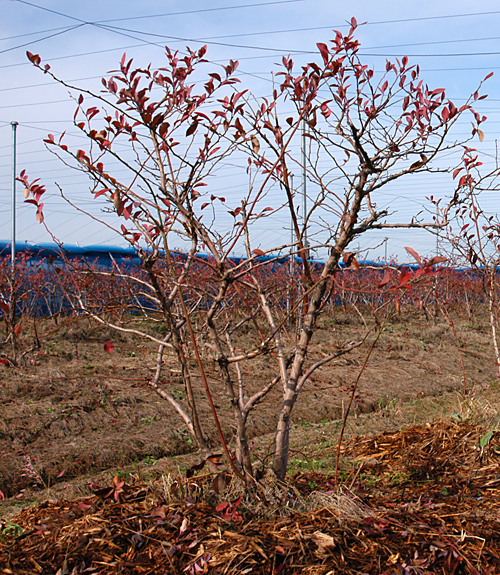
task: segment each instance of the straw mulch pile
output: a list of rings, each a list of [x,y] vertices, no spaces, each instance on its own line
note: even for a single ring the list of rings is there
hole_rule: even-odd
[[[255,507],[240,497],[210,505],[189,497],[177,486],[175,497],[159,483],[126,485],[116,477],[108,488],[95,488],[95,496],[74,501],[50,502],[24,510],[13,522],[24,529],[22,533],[12,524],[0,525],[0,573],[20,575],[147,574],[331,574],[396,574],[497,575],[500,570],[500,433],[469,424],[453,422],[411,427],[403,431],[352,441],[343,452],[344,460],[357,462],[341,490],[335,489],[331,478],[313,472],[293,478],[293,487],[287,490],[288,505],[303,509],[284,516],[263,516],[261,503]],[[310,507],[316,503],[315,511],[304,511],[306,502]],[[191,478],[191,484],[207,480]]]

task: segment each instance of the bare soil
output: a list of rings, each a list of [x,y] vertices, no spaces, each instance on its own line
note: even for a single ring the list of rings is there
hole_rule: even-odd
[[[102,574],[156,575],[193,573],[229,574],[350,575],[426,575],[494,575],[500,571],[500,478],[500,434],[466,422],[437,422],[350,441],[342,452],[345,460],[357,465],[339,491],[330,475],[310,472],[294,475],[289,489],[280,488],[278,501],[270,484],[259,500],[266,500],[267,517],[259,514],[259,502],[234,492],[223,495],[229,499],[217,505],[208,501],[207,490],[211,478],[201,474],[181,483],[143,482],[137,476],[127,483],[117,477],[105,486],[93,485],[94,495],[76,500],[57,500],[26,508],[0,533],[0,567],[5,574],[27,575],[55,573],[59,575]]]
[[[106,471],[112,474],[125,467],[139,464],[147,468],[175,465],[174,455],[197,453],[179,415],[146,384],[155,369],[156,351],[154,346],[94,325],[84,318],[68,318],[58,323],[37,320],[37,330],[40,348],[33,346],[33,328],[26,325],[20,346],[26,350],[17,367],[0,364],[0,489],[7,500],[21,505],[44,496],[48,489],[70,489],[75,479]],[[360,381],[347,431],[350,435],[402,426],[411,422],[433,419],[463,410],[463,389],[470,399],[496,394],[497,380],[487,325],[478,313],[474,320],[455,312],[454,321],[462,348],[458,349],[456,340],[443,318],[426,318],[422,313],[410,312],[387,323]],[[353,385],[367,354],[367,345],[315,372],[298,401],[294,414],[292,468],[309,465],[306,453],[315,445],[321,448],[333,443]],[[322,318],[310,355],[312,361],[322,357],[343,342],[357,339],[363,324],[361,316],[338,309],[333,316]],[[255,412],[249,425],[257,456],[263,458],[270,452],[279,396],[276,390]],[[231,414],[225,393],[214,372],[211,386],[224,429],[230,434]],[[268,359],[247,365],[255,390],[275,375]],[[182,382],[169,356],[165,357],[164,382],[180,401],[185,397]],[[211,417],[207,403],[201,399],[202,416],[210,430]],[[114,342],[113,353],[105,352],[105,342]],[[462,359],[465,366],[465,384],[461,364]]]
[[[366,359],[370,343],[316,371],[299,400],[293,415],[289,486],[273,488],[269,476],[266,480],[265,505],[239,498],[238,485],[224,481],[214,490],[214,477],[203,470],[187,481],[185,471],[201,459],[179,417],[147,384],[155,370],[156,350],[153,346],[94,325],[82,318],[63,319],[57,324],[37,320],[38,346],[33,326],[23,325],[18,366],[0,364],[0,489],[5,500],[0,501],[0,573],[148,573],[153,574],[194,572],[235,573],[444,573],[500,573],[498,525],[500,457],[499,410],[500,388],[484,313],[470,318],[457,309],[452,315],[461,348],[445,320],[412,311],[387,323],[359,381],[351,416],[347,421],[339,471],[343,490],[339,491],[333,478],[339,434],[352,387]],[[323,357],[344,342],[357,340],[364,325],[361,316],[339,310],[322,319],[310,355],[311,362]],[[250,427],[255,461],[269,462],[279,395],[277,390],[254,413]],[[215,372],[210,374],[212,391],[225,432],[230,435],[231,418],[225,394]],[[254,390],[274,376],[269,359],[245,366]],[[171,358],[165,357],[164,382],[182,403],[184,397],[182,382]],[[201,409],[208,430],[211,419],[208,406],[202,400]],[[106,342],[114,343],[113,353],[106,352]]]

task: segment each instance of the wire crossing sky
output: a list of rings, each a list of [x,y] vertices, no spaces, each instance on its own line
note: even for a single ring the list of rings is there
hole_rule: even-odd
[[[208,5],[200,0],[186,0],[182,3],[166,0],[121,1],[70,3],[59,0],[0,0],[0,67],[3,81],[0,90],[0,239],[10,239],[12,130],[11,122],[17,121],[17,166],[46,184],[45,209],[46,221],[56,237],[69,244],[123,245],[118,235],[76,211],[61,198],[59,189],[90,213],[100,215],[104,205],[92,199],[86,179],[63,164],[46,149],[42,141],[49,132],[57,136],[64,131],[73,143],[84,140],[72,123],[76,92],[52,82],[26,60],[26,50],[40,54],[57,76],[78,87],[99,92],[101,78],[116,68],[124,51],[138,65],[162,66],[166,44],[174,50],[197,49],[207,43],[209,61],[222,65],[231,59],[239,61],[238,75],[243,85],[259,98],[271,94],[274,75],[283,56],[291,55],[298,66],[318,57],[317,43],[332,39],[334,29],[346,30],[352,15],[362,24],[357,30],[363,62],[382,72],[387,58],[409,57],[412,64],[420,64],[421,75],[431,87],[444,87],[455,104],[465,101],[489,72],[499,70],[500,39],[498,3],[492,0],[462,1],[439,0],[408,3],[392,0],[353,0],[348,3],[333,3],[328,0],[285,0],[231,3],[224,0]],[[398,212],[398,220],[406,220],[429,207],[428,196],[449,196],[454,190],[450,175],[439,174],[431,182],[421,175],[397,184],[384,193],[383,201],[389,212]],[[436,252],[435,238],[423,232],[386,230],[365,234],[354,247],[369,259],[390,255],[406,261],[405,244],[426,255]],[[476,106],[481,115],[489,116],[483,127],[486,139],[472,143],[483,155],[485,167],[494,167],[497,150],[497,131],[499,126],[500,78],[496,73],[481,90],[489,96]],[[53,241],[44,227],[36,224],[32,207],[22,203],[22,189],[19,184],[17,208],[17,241],[33,243]],[[248,183],[238,162],[228,162],[217,172],[218,189],[235,201],[245,193]],[[260,237],[262,249],[289,241],[289,222],[278,217],[272,226],[264,222]],[[493,213],[497,211],[495,194],[486,194],[482,205]],[[470,133],[470,123],[464,120],[453,135],[459,140]],[[284,199],[277,194],[271,198],[278,206]],[[450,157],[450,166],[457,162]]]

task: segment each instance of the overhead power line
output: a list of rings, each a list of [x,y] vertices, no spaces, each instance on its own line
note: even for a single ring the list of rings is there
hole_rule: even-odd
[[[64,27],[60,27],[43,30],[34,32],[30,32],[21,34],[17,34],[12,36],[0,38],[0,41],[4,41],[22,38],[23,37],[25,37],[49,33],[62,30],[65,30],[69,28],[68,26],[62,26]]]
[[[252,4],[217,7],[184,11],[166,13],[151,15],[146,15],[97,21],[100,24],[106,24],[111,22],[115,22],[144,19],[155,19],[161,17],[167,17],[193,14],[227,10],[257,7],[261,7],[282,4],[286,4],[305,1],[303,0],[277,0],[279,1],[265,2]]]
[[[492,52],[479,52],[459,53],[419,54],[413,54],[407,53],[403,54],[411,58],[428,58],[451,57],[459,57],[482,56],[490,56],[499,55],[500,51],[494,51]],[[359,54],[360,56],[381,57],[387,58],[392,57],[401,57],[402,53],[396,54],[390,54],[384,53],[380,54],[376,53],[371,53],[360,51]]]
[[[74,26],[69,27],[63,30],[49,35],[42,38],[19,45],[6,49],[0,51],[0,55],[23,47],[31,46],[32,44],[40,42],[63,34],[81,27],[83,26],[83,24],[79,24]]]
[[[467,17],[484,16],[495,15],[500,14],[499,10],[495,11],[476,12],[461,14],[453,14],[437,16],[430,16],[410,18],[390,20],[385,20],[370,22],[366,22],[365,26],[366,25],[375,25],[388,24],[401,23],[423,21],[427,21],[445,19],[449,19]]]
[[[107,24],[112,22],[116,22],[145,19],[156,19],[162,17],[168,17],[208,12],[229,10],[285,4],[300,2],[305,0],[278,0],[267,2],[240,5],[217,7],[184,11],[147,15],[92,21],[86,21],[67,14],[34,4],[25,0],[16,0],[17,2],[32,6],[82,23],[91,24]],[[425,16],[419,17],[388,20],[370,21],[363,23],[368,26],[412,22],[475,17],[480,16],[488,16],[500,14],[500,10],[495,11],[473,12],[458,14],[450,14],[434,16]],[[344,23],[332,26],[336,28],[347,27],[351,25]],[[325,29],[325,27],[309,28],[313,30]]]
[[[255,32],[244,34],[233,34],[191,39],[183,38],[179,38],[163,35],[157,35],[147,32],[137,32],[144,35],[153,35],[178,42],[201,42],[214,43],[209,40],[238,37],[287,33],[294,33],[306,31],[329,29],[334,29],[334,25],[329,26],[300,28],[280,30],[274,30],[263,32]],[[366,50],[375,50],[391,48],[432,45],[439,45],[455,43],[468,42],[491,41],[500,39],[500,37],[489,37],[487,38],[473,38],[446,40],[394,45],[365,47]],[[88,56],[117,51],[127,50],[144,46],[151,45],[152,43],[138,37],[139,43],[115,48],[110,48],[101,50],[72,54],[50,58],[51,62],[65,59]],[[239,60],[273,57],[274,54],[281,54],[287,52],[286,49],[272,48],[273,55],[267,56],[262,56],[240,57]],[[457,54],[457,56],[466,56],[497,55],[495,51],[494,53],[465,53]],[[20,66],[29,65],[28,61],[19,63],[0,66],[0,69],[10,68]],[[456,71],[476,70],[479,68],[462,68],[444,69],[445,71],[457,70]],[[296,55],[300,53],[316,54],[316,51],[292,51],[290,55]],[[380,54],[374,54],[370,56],[391,57],[395,57],[394,55]],[[431,56],[436,57],[439,55],[428,55],[430,54],[418,55],[414,54],[413,57],[424,57]],[[234,47],[248,48],[248,46],[241,46],[230,44],[221,44]],[[81,26],[64,28],[64,32],[75,29]],[[442,69],[428,69],[429,72],[434,71],[439,72],[444,70]],[[2,88],[0,91],[12,90],[17,88]],[[22,46],[17,46],[8,50],[13,50]],[[118,29],[114,30],[108,30],[118,33]],[[482,69],[492,69],[490,66]],[[47,38],[43,38],[36,41],[37,42]],[[262,50],[270,50],[267,47]],[[157,42],[152,44],[158,46]],[[455,56],[453,54],[444,56]],[[132,37],[127,34],[126,37]],[[92,76],[87,79],[93,79]]]
[[[87,21],[59,11],[54,10],[23,0],[15,0],[18,2],[24,4],[77,21],[82,25],[89,25],[126,36],[130,33],[165,39],[188,42],[207,42],[211,44],[237,48],[270,51],[281,51],[290,52],[286,50],[269,47],[243,45],[219,42],[215,42],[209,39],[202,39],[188,38],[157,34],[139,30],[106,25],[107,23],[128,20],[137,20],[142,18],[168,16],[231,9],[245,8],[304,1],[302,0],[278,0],[274,2],[249,4],[225,7],[218,7],[173,13],[168,13],[150,16],[144,16],[96,21]],[[500,11],[488,11],[471,13],[434,16],[367,22],[366,25],[374,25],[421,21],[500,14]],[[438,55],[418,54],[411,55],[417,57],[436,57],[441,55],[446,57],[457,56],[498,55],[498,52],[488,52],[484,53],[442,54]],[[399,55],[387,54],[364,54],[368,56],[396,57]],[[312,53],[309,51],[300,51],[294,50],[295,53]],[[337,28],[345,25],[337,26],[331,26]],[[227,37],[234,37],[233,34]],[[419,46],[427,43],[420,43]]]
[[[495,37],[479,38],[456,39],[448,40],[430,41],[426,42],[410,43],[400,44],[381,46],[375,46],[365,47],[365,49],[385,49],[389,48],[412,47],[418,46],[439,45],[457,43],[474,42],[487,41],[491,41],[500,40],[500,37],[496,36]]]
[[[54,14],[71,19],[80,23],[80,25],[89,25],[128,37],[135,38],[129,35],[127,32],[141,34],[141,31],[130,30],[104,25],[97,22],[84,20],[76,17],[29,2],[26,0],[15,0],[18,2]],[[224,9],[246,8],[259,6],[260,7],[272,4],[279,4],[296,2],[300,2],[304,0],[277,0],[274,2],[260,3],[228,7],[224,7]],[[249,46],[247,48],[276,51],[272,48],[257,48]],[[173,40],[177,39],[181,41],[196,41],[188,39],[171,37]],[[199,11],[209,11],[217,9],[213,8],[211,9],[202,9]],[[234,47],[245,47],[227,44],[227,46]],[[148,33],[142,33],[151,36],[156,36],[156,35]],[[226,45],[221,43],[220,45]],[[12,50],[16,48],[11,48]]]
[[[150,44],[142,40],[141,43],[122,47],[110,48],[106,49],[87,52],[84,52],[62,56],[57,56],[49,59],[51,62],[56,61],[72,58],[101,54],[116,51],[121,51],[130,49],[149,45]],[[30,62],[26,61],[20,63],[4,65],[0,66],[0,69],[10,68],[15,67],[27,65],[32,65]]]
[[[326,26],[306,27],[287,29],[271,30],[203,37],[197,40],[205,41],[240,37],[265,36],[280,34],[325,30],[331,30],[335,28],[340,28],[348,26],[347,24],[333,24]],[[164,16],[170,16],[229,9],[261,6],[261,4],[251,4],[245,5],[215,8],[169,13],[113,19],[94,21],[93,24],[106,24],[112,22],[158,18]],[[447,40],[406,44],[399,44],[375,47],[370,47],[370,49],[440,44],[485,41],[498,40],[500,37],[491,37],[487,38],[474,38]],[[64,30],[65,31],[72,27],[59,27],[40,31],[27,33],[1,38],[0,41],[3,41]],[[488,12],[486,13],[478,13],[432,17],[427,17],[422,19],[465,17],[466,16],[488,15],[493,13]],[[373,25],[403,22],[400,20],[393,20],[391,21],[381,21],[367,22],[363,25]],[[262,5],[280,4],[285,2],[273,2]],[[287,0],[296,2],[301,0]]]
[[[60,103],[71,102],[72,101],[68,98],[64,99],[49,101],[40,101],[33,103],[34,102],[29,103],[17,104],[10,105],[0,106],[0,109],[8,109],[24,107],[32,107],[51,104],[56,104]]]
[[[237,44],[215,41],[209,37],[199,38],[191,38],[181,37],[163,34],[159,34],[141,30],[106,25],[99,28],[119,33],[122,32],[137,34],[144,36],[184,42],[190,42],[205,43],[213,45],[236,48],[287,53],[292,51],[287,49],[264,46],[247,45]],[[376,47],[366,47],[365,50],[376,50],[390,48],[435,45],[464,42],[474,42],[486,40],[498,40],[500,37],[492,37],[483,39],[445,40],[428,42],[405,44]],[[419,57],[436,57],[443,56],[447,57],[456,56],[469,56],[498,55],[499,52],[476,52],[472,53],[446,54],[413,54],[410,56]],[[401,54],[375,54],[361,53],[367,56],[397,57]],[[295,49],[293,53],[300,54],[313,54],[317,52],[308,50],[299,50]],[[234,35],[212,37],[220,39],[236,37]],[[308,30],[306,29],[296,29],[294,32]],[[238,36],[254,35],[252,34],[242,34]],[[284,31],[277,31],[271,33],[281,33]]]
[[[0,92],[10,91],[24,89],[28,89],[36,87],[51,86],[55,84],[54,80],[50,80],[52,81],[42,83],[32,84],[21,86],[17,86],[6,88],[0,88]],[[67,80],[68,83],[81,82],[89,80],[93,80],[102,78],[102,73],[101,75],[73,79]]]
[[[169,40],[188,42],[207,43],[213,45],[228,47],[264,51],[271,51],[275,53],[279,51],[289,52],[292,50],[282,49],[278,49],[274,47],[265,47],[261,46],[236,44],[214,41],[207,41],[204,39],[188,38],[154,33],[138,30],[112,26],[106,25],[102,25],[101,28],[111,31],[118,32],[125,32]],[[303,54],[311,54],[311,51],[307,51],[295,49],[293,52]]]
[[[248,4],[217,7],[184,11],[166,13],[151,15],[145,15],[128,18],[124,18],[96,21],[86,21],[70,15],[54,10],[29,2],[26,0],[15,0],[19,3],[25,4],[45,11],[83,23],[92,25],[129,20],[134,20],[150,18],[168,17],[182,15],[219,11],[231,10],[258,7],[262,7],[281,4],[288,4],[293,3],[302,2],[305,0],[276,0],[269,2],[264,2]]]

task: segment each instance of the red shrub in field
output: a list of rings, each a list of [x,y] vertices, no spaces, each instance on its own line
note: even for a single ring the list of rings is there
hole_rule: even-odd
[[[102,81],[104,88],[88,106],[85,92],[78,97],[74,121],[86,145],[75,150],[49,133],[45,143],[90,178],[92,196],[104,200],[117,219],[117,233],[137,251],[140,267],[116,266],[110,271],[85,261],[68,261],[56,280],[73,307],[118,330],[132,330],[158,345],[157,371],[150,385],[173,406],[203,451],[212,452],[199,415],[200,400],[192,381],[201,382],[222,448],[235,475],[251,483],[255,477],[247,435],[248,417],[273,388],[282,393],[276,415],[273,470],[282,479],[289,464],[291,413],[308,379],[319,367],[364,344],[371,330],[361,329],[358,340],[346,342],[318,361],[307,355],[321,312],[333,302],[355,306],[361,302],[382,313],[392,305],[425,305],[440,280],[439,260],[422,261],[414,249],[408,249],[418,266],[395,270],[361,266],[349,246],[366,231],[391,227],[442,228],[448,212],[461,198],[458,190],[440,220],[425,222],[416,217],[397,223],[376,205],[384,188],[402,178],[431,171],[457,143],[449,144],[447,137],[454,124],[466,114],[472,114],[474,136],[484,120],[472,108],[474,95],[459,108],[446,97],[444,88],[429,88],[420,78],[420,70],[406,58],[388,62],[380,74],[361,61],[354,17],[346,34],[338,32],[328,44],[318,43],[318,57],[297,70],[291,57],[283,57],[272,95],[259,99],[238,87],[237,62],[214,68],[201,83],[194,72],[206,64],[206,47],[183,54],[167,49],[164,67],[138,66],[124,55],[117,70]],[[234,420],[235,457],[230,454],[211,393],[212,385],[223,385]],[[235,157],[249,188],[237,197],[221,195],[216,171]],[[176,359],[185,388],[186,402],[181,402],[161,383],[162,357],[166,348]],[[284,215],[291,223],[292,239],[279,246],[262,246],[262,224]],[[275,376],[257,391],[250,389],[249,363],[263,359],[273,366]],[[24,172],[20,175],[39,222],[43,221],[43,186]],[[295,169],[306,172],[308,207],[302,212],[291,178]],[[128,324],[132,312],[164,324],[162,335]],[[323,263],[311,263],[307,253],[320,245],[329,252]],[[61,83],[36,54],[27,53],[30,62]],[[299,158],[295,148],[305,125],[304,155]],[[276,257],[286,253],[296,258],[292,266]],[[171,250],[181,237],[184,256]],[[306,237],[309,223],[319,230],[317,236]],[[246,259],[230,258],[238,250]],[[298,329],[289,329],[293,318]]]

